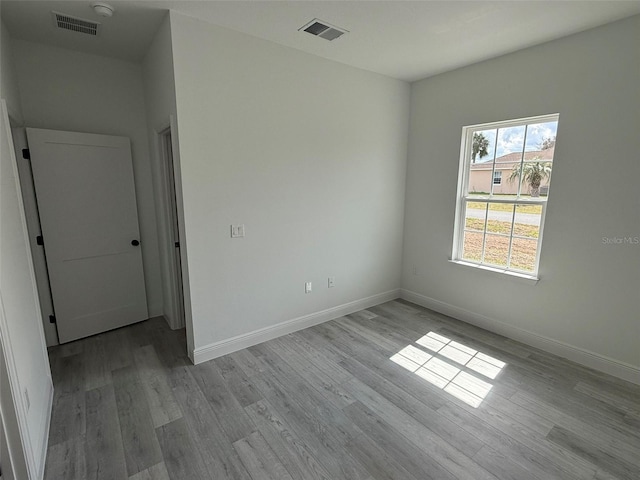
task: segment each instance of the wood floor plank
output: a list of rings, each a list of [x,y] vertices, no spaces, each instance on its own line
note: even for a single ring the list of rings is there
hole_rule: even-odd
[[[433,401],[429,399],[424,403],[417,398],[382,378],[375,378],[375,374],[353,360],[347,359],[343,364],[349,366],[349,370],[353,372],[354,376],[399,408],[427,427],[441,438],[462,452],[471,457],[483,447],[482,442],[472,435],[470,435],[459,426],[444,416],[438,413],[436,409],[432,408]],[[440,406],[439,402],[435,404],[436,408]]]
[[[477,463],[493,474],[498,478],[502,480],[544,480],[550,477],[536,477],[532,472],[516,462],[510,457],[502,452],[485,445],[473,458]]]
[[[291,341],[286,341],[289,339],[276,339],[267,343],[289,366],[294,371],[315,388],[330,402],[339,409],[355,401],[351,396],[340,387],[339,383],[328,375],[313,362],[308,361],[306,357],[290,347]]]
[[[162,453],[156,436],[149,406],[146,400],[142,383],[134,367],[130,366],[112,371],[116,404],[118,413],[128,475],[131,476],[152,466],[162,461]]]
[[[127,477],[126,465],[114,390],[111,384],[86,392],[86,433],[84,449],[84,453],[86,464],[86,480],[120,480]]]
[[[44,478],[46,480],[84,480],[87,478],[86,467],[83,449],[84,441],[84,435],[74,437],[62,442],[49,447],[47,455],[51,460],[46,463],[46,468]]]
[[[181,417],[182,413],[174,397],[164,368],[153,345],[147,345],[137,348],[133,351],[134,361],[142,383],[143,391],[149,406],[150,412],[154,427],[158,427],[171,422]]]
[[[86,339],[86,347],[83,353],[83,358],[85,373],[85,384],[84,389],[87,391],[112,383],[111,370],[108,365],[105,344],[104,335],[97,335]]]
[[[369,477],[369,473],[357,460],[353,458],[344,449],[344,445],[353,437],[345,427],[349,428],[341,418],[339,424],[333,424],[312,404],[310,405],[302,399],[302,405],[297,401],[301,398],[294,389],[288,389],[276,378],[274,373],[267,372],[258,380],[268,382],[269,386],[265,392],[269,391],[268,400],[278,414],[287,419],[293,430],[296,434],[312,451],[317,452],[320,460],[325,469],[330,473],[333,479],[356,480],[363,480]],[[330,412],[335,415],[334,411]]]
[[[169,474],[163,461],[147,469],[129,477],[129,480],[170,480]]]
[[[251,347],[194,367],[186,356],[186,330],[171,331],[163,317],[48,349],[55,391],[46,468],[46,480],[167,480],[291,478],[309,480],[414,480],[515,479],[616,480],[640,477],[640,387],[410,303],[396,300]],[[415,372],[427,354],[438,360],[431,367],[445,376],[454,371],[461,377],[453,385]],[[449,338],[460,352],[441,351],[435,343],[422,339],[429,332]],[[477,371],[468,367],[464,353],[476,350],[481,358],[494,357],[489,366],[480,363]],[[472,392],[485,396],[470,406]],[[409,365],[407,358],[420,362]]]
[[[558,426],[572,431],[584,438],[590,438],[598,447],[615,454],[631,462],[639,460],[636,452],[640,451],[640,445],[636,439],[627,435],[626,430],[620,432],[619,425],[612,424],[599,417],[595,412],[591,415],[585,416],[580,415],[580,410],[563,410],[548,402],[549,398],[546,394],[544,399],[527,392],[519,392],[512,397],[512,401],[539,414],[554,422]],[[577,419],[576,413],[582,417]]]
[[[450,402],[438,410],[441,413],[500,454],[505,455],[543,480],[550,478],[558,478],[578,480],[591,477],[596,473],[592,465],[567,451],[548,442],[544,436],[540,436],[534,431],[529,431],[526,427],[508,419],[501,419],[480,409],[465,409]]]
[[[380,446],[377,445],[364,434],[348,442],[346,449],[353,457],[359,460],[372,475],[375,478],[379,480],[392,480],[397,479],[418,480],[412,475],[397,461]]]
[[[131,338],[126,328],[121,328],[104,333],[104,338],[105,348],[108,352],[107,359],[107,365],[109,370],[113,370],[131,365],[133,363],[132,346]]]
[[[248,378],[250,378],[256,375],[261,375],[264,371],[270,369],[258,359],[247,349],[243,349],[227,355],[235,361]]]
[[[254,387],[249,378],[230,355],[216,358],[214,362],[225,381],[229,390],[235,397],[239,404],[243,407],[250,405],[262,399],[263,395]]]
[[[426,427],[418,422],[412,417],[381,396],[376,392],[355,378],[344,386],[362,403],[382,419],[403,435],[416,446],[422,449],[450,472],[460,479],[477,480],[481,479],[496,480],[494,476],[478,464],[443,440]]]
[[[638,400],[637,394],[634,395],[626,392],[617,392],[602,388],[602,384],[598,385],[594,385],[580,380],[576,385],[574,389],[579,392],[606,403],[611,406],[622,410],[626,413],[637,418],[640,417],[640,403]]]
[[[184,418],[181,418],[157,428],[156,432],[163,455],[165,465],[171,479],[209,480],[210,477],[198,450],[189,432]]]
[[[508,399],[498,396],[487,399],[479,409],[489,409],[494,410],[531,430],[536,432],[543,436],[547,434],[555,424],[550,420],[543,417],[528,409],[516,404]]]
[[[564,428],[556,426],[550,432],[547,436],[548,440],[573,452],[577,455],[584,458],[604,471],[610,473],[623,480],[637,480],[640,476],[640,468],[636,465],[601,449],[586,439]]]
[[[255,425],[251,422],[243,408],[227,387],[224,380],[214,362],[205,362],[190,369],[192,374],[208,401],[212,406],[215,415],[226,434],[230,442],[232,443],[251,434],[255,429]]]
[[[233,443],[234,447],[238,453],[248,471],[253,478],[277,480],[294,480],[262,436],[259,431],[256,431],[246,437]]]
[[[361,432],[356,429],[339,408],[328,402],[322,391],[318,390],[314,385],[308,383],[303,377],[299,376],[291,366],[281,360],[275,350],[266,343],[252,348],[261,354],[261,358],[269,365],[274,373],[275,379],[274,383],[276,395],[282,398],[287,397],[296,401],[298,405],[302,407],[307,416],[312,415],[324,421],[326,434],[331,437],[333,442],[343,445],[352,438],[358,436]]]
[[[410,473],[416,478],[428,480],[454,480],[456,477],[420,448],[412,444],[388,424],[361,403],[357,402],[343,409],[349,418],[370,438],[396,459]]]
[[[67,441],[84,434],[86,430],[86,404],[85,393],[81,391],[66,394],[62,393],[59,394],[54,391],[54,399],[52,409],[52,415],[50,423],[49,440],[49,445],[55,445],[59,443]]]
[[[354,332],[354,333],[363,337],[368,341],[386,350],[396,351],[404,347],[407,343],[405,339],[398,335],[393,334],[385,335],[386,332],[379,332],[378,329],[370,328],[374,321],[366,321],[364,322],[358,321],[357,317],[351,317],[348,315],[334,321],[342,328]]]
[[[175,397],[183,412],[189,434],[204,461],[207,470],[210,478],[220,479],[251,480],[237,453],[233,448],[204,394],[191,374],[189,367],[182,367],[174,370],[171,376],[171,382]]]
[[[261,400],[245,408],[264,438],[279,457],[287,469],[294,478],[317,480],[330,480],[333,478],[318,461],[310,450],[295,434],[284,418],[277,414],[267,400]]]
[[[339,362],[342,360],[342,356],[333,355],[329,352],[323,349],[315,347],[307,341],[302,336],[295,334],[291,334],[286,337],[289,347],[293,350],[299,353],[302,357],[306,359],[304,363],[313,365],[338,384],[340,384],[350,379],[351,375],[339,366]]]

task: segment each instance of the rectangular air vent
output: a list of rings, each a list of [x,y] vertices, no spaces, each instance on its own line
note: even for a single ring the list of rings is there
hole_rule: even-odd
[[[316,18],[299,29],[299,31],[304,31],[313,35],[318,36],[327,40],[331,41],[339,37],[348,32],[346,30],[330,25],[326,22],[317,19]]]
[[[93,21],[79,18],[53,11],[52,12],[55,26],[58,28],[86,34],[93,36],[98,36],[100,23]]]

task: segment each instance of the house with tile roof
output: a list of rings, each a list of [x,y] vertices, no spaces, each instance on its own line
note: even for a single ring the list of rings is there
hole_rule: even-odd
[[[509,181],[510,175],[514,168],[519,165],[522,159],[522,152],[513,152],[496,158],[494,167],[494,161],[478,161],[470,166],[469,193],[487,193],[511,195],[517,194],[518,190],[518,181]],[[528,151],[524,153],[524,162],[530,162],[540,161],[545,162],[549,162],[553,161],[555,147],[543,150]],[[549,179],[544,179],[541,184],[540,193],[545,196],[548,191],[549,185]],[[521,191],[522,194],[528,194],[530,188],[527,184],[523,184]]]

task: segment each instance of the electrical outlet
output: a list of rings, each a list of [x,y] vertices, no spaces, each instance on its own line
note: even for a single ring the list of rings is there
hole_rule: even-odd
[[[418,266],[414,265],[413,268],[413,275],[417,276],[419,275],[419,271]]]
[[[335,277],[328,277],[328,288],[331,288],[335,287]]]
[[[312,282],[305,282],[305,293],[311,293],[312,291]]]

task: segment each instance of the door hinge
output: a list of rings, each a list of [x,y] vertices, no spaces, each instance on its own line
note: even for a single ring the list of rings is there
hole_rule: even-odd
[[[36,238],[36,244],[40,246],[42,246],[44,245],[43,238],[41,235],[38,235]]]
[[[30,149],[26,148],[24,149],[22,149],[22,153],[23,159],[26,159],[31,160]]]
[[[56,323],[56,319],[55,315],[49,315],[49,319],[50,323],[54,324]]]

